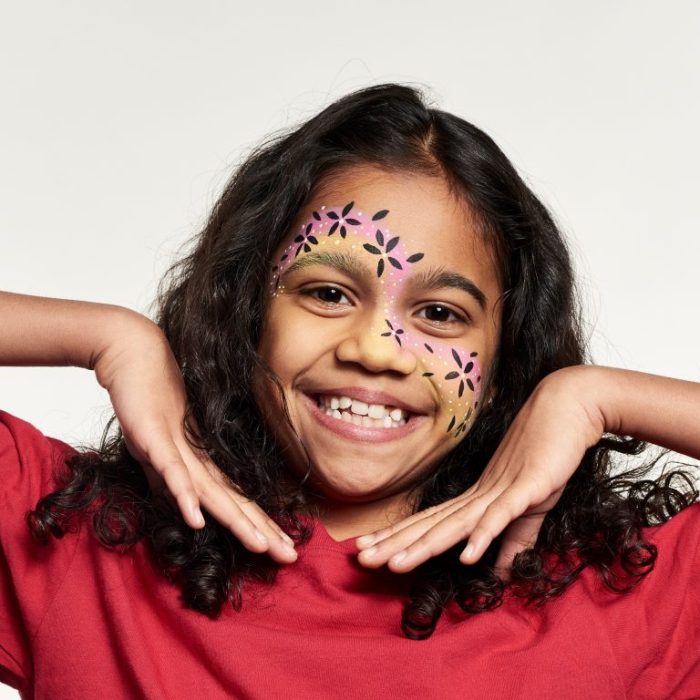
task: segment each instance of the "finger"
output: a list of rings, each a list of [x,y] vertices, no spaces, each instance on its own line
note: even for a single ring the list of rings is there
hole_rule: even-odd
[[[421,512],[422,517],[417,519],[413,517],[400,523],[401,527],[394,526],[387,529],[388,534],[379,540],[372,546],[362,550],[358,555],[358,561],[370,568],[376,568],[387,562],[391,557],[407,548],[422,537],[442,519],[449,516],[463,506],[459,501],[440,504],[442,508],[432,508]]]
[[[473,563],[480,558],[493,540],[512,522],[522,515],[531,506],[529,493],[524,489],[511,488],[505,491],[489,504],[482,516],[468,534],[470,542],[460,556],[460,561],[465,564]]]
[[[202,528],[205,523],[199,507],[199,499],[186,465],[175,443],[169,438],[165,440],[161,438],[157,445],[147,448],[148,463],[163,481],[169,493],[175,500],[179,509],[188,525],[194,528]]]
[[[294,548],[294,542],[264,510],[254,501],[245,496],[223,473],[214,462],[205,453],[199,459],[193,455],[193,459],[196,463],[196,469],[205,471],[228,495],[270,543],[271,551],[277,559],[287,562],[296,558],[296,552]]]
[[[206,476],[197,478],[197,487],[199,491],[199,498],[202,505],[210,515],[222,525],[231,531],[234,535],[248,550],[258,552],[268,551],[269,545],[269,540],[255,525],[232,496],[230,488],[223,485],[207,473]]]
[[[267,538],[270,545],[270,555],[279,561],[287,563],[296,559],[297,553],[294,547],[294,542],[264,510],[255,502],[247,498],[233,487],[229,490],[229,494],[251,521]]]
[[[447,510],[454,510],[470,500],[473,496],[473,492],[476,486],[472,486],[460,496],[420,511],[387,528],[381,529],[355,539],[358,548],[362,549],[375,546],[393,536],[403,532],[417,525],[415,532],[424,532],[426,527],[426,521],[438,514],[443,513]]]
[[[515,520],[505,529],[495,567],[495,573],[504,580],[509,578],[513,560],[517,554],[534,546],[536,542],[546,513],[536,513],[531,515],[526,514]]]

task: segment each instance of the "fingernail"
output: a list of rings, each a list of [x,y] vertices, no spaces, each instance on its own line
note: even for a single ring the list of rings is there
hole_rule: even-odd
[[[464,551],[464,557],[468,559],[471,558],[475,551],[475,547],[472,543],[468,544],[465,550]]]
[[[288,543],[289,545],[293,547],[294,543],[294,542],[286,533],[282,532],[280,535],[284,541]]]
[[[369,545],[373,543],[375,539],[375,535],[367,535],[357,538],[356,542],[359,546],[364,547]]]
[[[284,551],[290,556],[296,558],[297,554],[296,550],[292,547],[284,547]]]
[[[377,548],[375,547],[371,547],[371,548],[364,550],[363,550],[362,554],[364,558],[371,558],[375,556],[377,552]]]
[[[399,563],[406,558],[407,552],[405,551],[401,551],[392,557],[391,560],[394,564],[398,564]]]
[[[192,515],[194,520],[196,524],[201,526],[205,525],[204,517],[201,511],[198,506],[193,506],[191,510]]]
[[[267,538],[263,533],[256,529],[255,531],[255,535],[258,540],[262,543],[266,544],[268,543],[268,539]]]

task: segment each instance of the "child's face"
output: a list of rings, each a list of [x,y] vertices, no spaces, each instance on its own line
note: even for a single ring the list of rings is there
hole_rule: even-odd
[[[281,379],[286,395],[291,419],[312,460],[314,484],[328,497],[340,501],[366,502],[405,495],[423,473],[465,437],[485,396],[482,388],[495,353],[500,329],[500,314],[494,305],[501,292],[497,270],[490,250],[481,241],[463,203],[454,199],[443,179],[388,172],[369,166],[351,168],[322,188],[317,197],[300,212],[285,241],[275,250],[268,289],[272,297],[259,352]],[[282,410],[271,391],[260,399],[268,422],[285,448],[289,466],[303,475],[306,459],[282,418]]]

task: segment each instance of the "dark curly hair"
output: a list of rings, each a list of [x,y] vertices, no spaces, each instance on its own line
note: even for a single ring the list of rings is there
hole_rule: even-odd
[[[287,233],[297,213],[332,173],[360,164],[442,176],[470,206],[496,256],[503,283],[502,332],[491,375],[498,390],[494,402],[483,406],[466,438],[437,463],[417,486],[416,511],[460,495],[478,479],[516,414],[541,379],[558,368],[590,362],[569,253],[555,222],[492,139],[477,127],[451,113],[428,107],[418,88],[392,83],[368,87],[344,96],[289,133],[275,135],[255,149],[238,168],[216,204],[204,230],[193,239],[192,250],[169,269],[159,287],[157,320],[183,373],[189,405],[185,423],[188,439],[204,449],[228,478],[302,545],[311,535],[311,523],[300,517],[314,502],[306,485],[289,475],[278,447],[253,398],[253,378],[260,369],[281,394],[281,385],[256,353],[270,296],[266,289],[272,253]],[[121,429],[111,430],[116,417],[112,415],[98,449],[73,454],[56,490],[42,498],[27,518],[32,533],[43,543],[74,529],[74,519],[89,512],[95,535],[104,545],[122,550],[145,538],[160,571],[181,588],[184,605],[215,618],[227,600],[239,611],[246,578],[273,583],[280,565],[266,554],[247,551],[229,530],[207,515],[204,529],[191,530],[168,499],[153,494],[138,462],[128,453]],[[553,509],[547,514],[535,546],[515,556],[510,583],[515,594],[539,605],[563,592],[588,565],[594,567],[610,589],[624,591],[634,587],[653,567],[657,548],[645,541],[643,528],[664,522],[699,497],[691,479],[682,469],[649,478],[658,458],[623,473],[616,469],[611,454],[639,455],[648,445],[629,436],[606,435],[588,451]],[[478,563],[467,567],[458,561],[462,542],[410,572],[410,598],[402,615],[402,630],[411,639],[430,637],[444,608],[454,600],[467,613],[483,612],[501,604],[505,584],[493,571],[500,541],[498,537]],[[196,438],[189,418],[193,416],[202,438]]]

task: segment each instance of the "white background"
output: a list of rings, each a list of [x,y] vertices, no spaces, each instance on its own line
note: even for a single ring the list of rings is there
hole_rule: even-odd
[[[431,1],[249,3],[171,0],[154,2],[1,2],[0,35],[0,290],[113,303],[148,313],[158,280],[186,238],[199,229],[233,167],[269,132],[299,124],[345,92],[378,82],[397,81],[423,87],[436,105],[472,121],[492,136],[551,210],[570,240],[585,300],[595,362],[700,381],[700,334],[697,309],[700,206],[700,79],[700,2]],[[0,368],[0,407],[71,443],[96,439],[109,413],[109,399],[89,371],[76,368]],[[0,697],[15,697],[13,691],[0,689]]]

